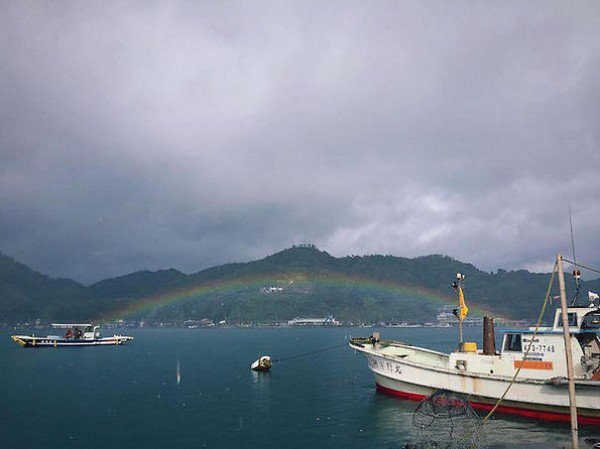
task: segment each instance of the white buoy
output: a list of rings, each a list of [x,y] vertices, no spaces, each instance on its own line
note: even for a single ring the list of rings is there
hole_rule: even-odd
[[[267,371],[271,368],[272,364],[271,358],[268,356],[261,356],[261,357],[252,363],[251,368],[252,370],[257,371]]]

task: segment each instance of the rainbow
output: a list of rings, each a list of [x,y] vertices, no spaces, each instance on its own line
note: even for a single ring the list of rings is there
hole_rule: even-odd
[[[322,286],[358,289],[415,298],[442,304],[451,304],[458,301],[454,295],[444,295],[431,289],[391,281],[377,280],[355,276],[353,277],[336,274],[326,275],[313,275],[302,273],[285,273],[285,274],[256,277],[247,277],[240,279],[209,282],[185,289],[171,290],[157,294],[133,300],[123,307],[110,312],[103,317],[103,321],[110,322],[140,315],[147,311],[170,305],[180,301],[198,298],[208,295],[229,293],[246,290],[258,290],[262,287],[276,284],[298,282],[307,282]],[[482,316],[491,312],[480,307],[469,305],[469,309],[473,315]],[[490,314],[498,316],[496,312]]]

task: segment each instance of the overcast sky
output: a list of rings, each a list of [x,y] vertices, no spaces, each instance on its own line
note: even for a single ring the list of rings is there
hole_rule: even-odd
[[[571,255],[568,206],[570,200],[578,260],[600,266],[600,2],[384,1],[96,1],[0,1],[0,251],[50,276],[71,278],[86,283],[143,269],[176,268],[187,273],[223,263],[254,260],[295,244],[312,243],[336,256],[382,254],[411,257],[435,253],[445,254],[490,271],[499,268],[549,271],[557,251]]]

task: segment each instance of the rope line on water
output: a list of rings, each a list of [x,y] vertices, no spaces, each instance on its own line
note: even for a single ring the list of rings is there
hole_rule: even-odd
[[[279,362],[292,359],[311,355],[323,352],[341,347],[346,346],[347,346],[347,343],[342,343],[344,344],[341,344],[312,351],[295,355],[276,359],[273,360],[273,362]]]

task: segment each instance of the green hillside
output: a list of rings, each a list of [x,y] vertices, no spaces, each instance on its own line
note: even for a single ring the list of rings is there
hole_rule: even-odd
[[[89,314],[89,298],[87,288],[73,281],[66,279],[53,279],[32,270],[28,267],[3,254],[0,254],[0,322],[9,322],[24,321],[40,317],[47,318],[55,316],[64,316],[68,318],[74,318],[79,314]]]
[[[534,319],[537,315],[550,278],[550,274],[536,274],[521,270],[490,273],[446,256],[432,255],[412,259],[381,255],[335,258],[311,245],[288,248],[258,261],[222,265],[188,275],[173,269],[153,272],[143,271],[101,281],[87,287],[70,280],[49,278],[4,255],[0,255],[0,322],[11,323],[40,319],[45,321],[74,319],[81,320],[143,319],[149,322],[182,322],[188,319],[197,320],[204,318],[234,322],[258,322],[287,320],[297,316],[316,316],[333,315],[341,321],[358,323],[387,322],[433,322],[441,304],[454,302],[454,294],[450,286],[457,271],[467,276],[466,296],[472,315],[486,313],[507,318]],[[586,298],[587,290],[600,291],[600,279],[582,283],[582,299]],[[569,298],[573,295],[572,282],[567,278]]]

